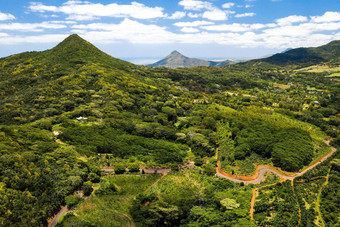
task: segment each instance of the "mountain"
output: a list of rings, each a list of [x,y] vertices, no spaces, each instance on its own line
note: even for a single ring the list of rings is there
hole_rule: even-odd
[[[111,91],[111,98],[114,94],[113,90],[128,97],[127,84],[140,84],[140,88],[144,87],[144,77],[134,72],[138,66],[133,64],[110,56],[100,50],[77,35],[71,35],[54,48],[40,52],[27,52],[0,59],[0,86],[1,94],[0,107],[1,123],[7,124],[16,122],[19,123],[29,122],[46,116],[62,114],[67,109],[74,109],[79,103],[86,104],[90,104],[92,95],[96,96],[101,89],[101,96]],[[68,102],[70,107],[66,107]],[[114,84],[109,86],[108,83]],[[16,109],[18,106],[20,110]]]
[[[318,126],[335,138],[331,143],[340,144],[338,118],[339,108],[339,87],[330,78],[307,73],[302,76],[291,77],[289,70],[270,70],[266,67],[235,64],[228,67],[205,67],[170,69],[139,66],[111,57],[77,35],[71,35],[54,48],[40,52],[27,52],[0,59],[0,226],[48,226],[48,220],[67,205],[70,211],[57,226],[224,226],[237,225],[246,226],[297,225],[306,226],[321,215],[312,208],[306,213],[304,202],[310,193],[323,188],[325,179],[310,179],[315,176],[329,177],[330,189],[338,189],[340,185],[337,181],[339,161],[326,161],[321,163],[292,187],[290,181],[283,182],[274,176],[269,176],[261,185],[277,184],[272,187],[265,187],[265,196],[251,197],[256,186],[241,184],[216,177],[216,163],[222,171],[230,174],[245,175],[252,174],[258,162],[271,163],[285,171],[297,171],[329,151],[322,140],[328,137]],[[325,224],[335,226],[339,216],[338,201],[334,199],[338,190],[322,190],[323,201],[321,205]],[[255,201],[253,220],[249,218],[250,201]],[[326,92],[309,92],[312,87]],[[263,208],[270,207],[269,213]],[[314,108],[305,108],[306,104]],[[333,212],[327,212],[331,207]]]
[[[340,55],[340,41],[333,41],[325,45],[319,47],[307,48],[298,48],[289,50],[282,53],[279,53],[267,58],[254,60],[249,62],[265,62],[271,64],[282,66],[293,65],[304,66],[309,66],[322,63],[325,63],[331,60],[334,61],[339,61]]]
[[[161,60],[147,66],[156,67],[162,67],[175,68],[186,67],[191,68],[189,67],[206,66],[214,66],[221,67],[232,63],[233,62],[229,60],[221,61],[211,61],[194,58],[190,58],[183,55],[177,51],[173,51],[171,54]]]
[[[280,51],[281,55],[283,53],[285,53],[293,49],[294,48],[288,48],[284,50],[281,52]]]

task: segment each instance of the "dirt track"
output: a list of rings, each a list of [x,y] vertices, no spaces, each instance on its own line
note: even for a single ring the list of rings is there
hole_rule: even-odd
[[[68,211],[68,210],[67,206],[64,206],[50,222],[49,221],[48,227],[52,227],[56,226],[59,220],[64,213]]]
[[[271,172],[277,175],[278,177],[289,180],[292,180],[297,177],[302,175],[309,170],[313,168],[322,162],[326,160],[337,151],[334,147],[331,147],[331,151],[316,161],[307,168],[305,169],[301,172],[287,172],[280,170],[268,165],[261,165],[257,166],[255,173],[253,175],[249,176],[233,175],[229,173],[227,173],[220,169],[220,163],[218,163],[218,165],[216,169],[216,175],[230,180],[234,182],[249,184],[250,183],[257,184],[263,181],[265,177],[265,175],[264,177],[265,172]],[[331,140],[331,139],[323,141],[329,146],[331,146],[329,144]]]

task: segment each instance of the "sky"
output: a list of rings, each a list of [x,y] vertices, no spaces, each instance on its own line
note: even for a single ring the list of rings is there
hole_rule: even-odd
[[[0,0],[0,57],[27,51],[39,51],[52,48],[69,35],[76,33],[110,55],[139,64],[151,63],[163,57],[176,50],[189,57],[194,57],[206,59],[238,59],[259,58],[283,51],[289,48],[306,47],[313,47],[323,45],[333,40],[340,40],[340,0],[134,0],[90,0],[86,1],[70,0],[42,0],[38,1],[10,0]]]

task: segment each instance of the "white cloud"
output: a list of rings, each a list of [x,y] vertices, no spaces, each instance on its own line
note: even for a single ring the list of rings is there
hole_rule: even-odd
[[[236,3],[228,2],[230,3],[226,3],[221,6],[224,8],[230,8],[234,6],[235,4]]]
[[[188,33],[196,33],[200,31],[199,29],[191,27],[184,27],[180,30],[183,32]]]
[[[69,18],[77,20],[77,19],[82,20],[92,20],[98,17],[129,17],[139,19],[148,19],[166,17],[167,15],[163,13],[164,8],[158,7],[148,7],[141,3],[133,2],[129,5],[121,5],[114,3],[104,5],[100,3],[94,3],[79,1],[69,1],[60,6],[61,7],[43,5],[42,3],[31,3],[29,9],[34,12],[38,12],[42,13],[46,12],[63,13],[69,15]]]
[[[206,26],[202,27],[203,29],[211,31],[225,31],[238,32],[242,32],[251,30],[249,26],[250,25],[245,24],[241,24],[235,23],[233,24],[226,24],[218,25]]]
[[[212,9],[213,7],[212,3],[204,1],[192,0],[183,0],[178,3],[178,4],[184,7],[185,10],[191,10],[198,11],[204,9]]]
[[[69,16],[66,19],[70,20],[83,21],[97,20],[100,19],[99,17],[91,15],[85,15],[73,14]]]
[[[11,20],[17,19],[14,17],[16,16],[12,16],[14,15],[8,13],[4,13],[0,12],[0,21]]]
[[[0,37],[0,44],[4,44],[9,45],[9,44],[13,45],[23,43],[55,43],[60,42],[68,36],[67,34],[60,35],[56,34],[52,34],[50,35],[46,35],[26,36],[12,36]]]
[[[162,27],[155,25],[148,25],[131,20],[126,18],[122,22],[118,24],[100,23],[94,23],[81,25],[77,24],[72,26],[73,29],[77,30],[90,31],[84,34],[84,36],[90,40],[95,41],[105,42],[109,43],[123,41],[128,41],[132,43],[168,43],[172,41],[170,40],[175,40],[176,34],[166,30],[166,27]]]
[[[308,18],[304,16],[292,15],[284,18],[277,19],[276,22],[281,25],[289,25],[293,23],[304,22],[308,21]]]
[[[63,24],[50,22],[44,22],[40,23],[14,23],[0,24],[0,30],[7,30],[25,32],[43,32],[45,28],[46,29],[59,29],[66,28],[67,26]]]
[[[202,16],[202,14],[198,14],[189,12],[188,15],[188,17],[193,18],[197,18]]]
[[[224,45],[235,45],[245,47],[261,47],[280,48],[306,46],[315,46],[340,38],[340,20],[337,12],[326,12],[325,15],[308,17],[293,15],[278,19],[268,24],[252,23],[236,23],[230,24],[213,21],[226,20],[229,15],[235,12],[215,7],[211,2],[194,0],[182,0],[180,2],[186,10],[194,10],[190,12],[177,11],[169,16],[165,13],[163,8],[157,7],[147,7],[142,4],[134,2],[127,5],[110,4],[106,5],[92,3],[81,1],[70,1],[60,6],[46,6],[41,3],[35,3],[30,6],[32,11],[42,13],[49,12],[66,14],[67,21],[53,21],[38,23],[0,23],[0,40],[0,44],[35,43],[49,43],[61,41],[67,35],[38,35],[34,36],[14,35],[1,32],[14,31],[24,31],[41,32],[50,29],[61,29],[69,27],[69,31],[75,32],[91,42],[98,43],[115,43],[126,42],[140,44],[162,44],[173,43],[206,44],[214,43]],[[179,19],[187,16],[193,18],[202,18],[194,21],[179,21],[171,26],[173,31],[168,27],[156,25],[157,20],[150,20],[146,23],[127,18],[118,23],[86,23],[78,24],[72,20],[91,20],[105,16],[112,17],[155,18],[174,19]],[[254,13],[236,14],[235,17],[254,16]],[[144,9],[144,13],[134,15],[134,11],[140,8]],[[146,17],[147,12],[151,12]]]
[[[186,16],[186,12],[177,11],[174,13],[169,17],[167,18],[172,19],[180,19]]]
[[[75,24],[78,22],[72,21],[49,21],[49,23],[60,24]]]
[[[249,13],[237,14],[234,16],[237,18],[248,17],[252,17],[256,15],[256,14],[252,12],[253,13]]]
[[[32,2],[29,7],[30,10],[34,12],[38,12],[42,13],[46,11],[55,12],[60,12],[59,8],[55,6],[48,6],[41,4],[43,3]]]
[[[211,25],[215,23],[208,21],[194,21],[192,22],[180,22],[174,23],[174,26],[181,27],[195,27],[205,25]]]
[[[211,20],[226,20],[227,18],[227,13],[221,10],[216,8],[216,9],[211,10],[207,11],[204,12],[202,16],[202,18],[208,19]]]
[[[340,13],[338,12],[326,12],[324,15],[320,16],[313,16],[311,17],[311,21],[316,22],[329,22],[340,21]]]
[[[193,0],[181,0],[178,4],[184,7],[185,10],[201,11],[205,11],[201,14],[197,14],[189,13],[188,16],[192,18],[196,18],[200,16],[203,18],[211,20],[225,20],[229,17],[226,16],[232,12],[230,11],[224,11],[219,8],[215,6],[210,2],[205,1]],[[233,3],[226,3],[222,6],[225,8],[229,8],[235,4]]]
[[[240,32],[244,32],[248,31],[257,30],[265,28],[267,28],[275,26],[275,24],[246,24],[234,23],[232,24],[222,24],[218,25],[202,26],[202,30],[203,29],[210,31],[221,31]]]

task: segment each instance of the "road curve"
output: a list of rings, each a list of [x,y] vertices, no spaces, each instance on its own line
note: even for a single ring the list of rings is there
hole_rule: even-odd
[[[57,214],[48,224],[48,227],[55,227],[57,224],[59,220],[64,213],[68,211],[68,210],[67,206],[64,206]]]
[[[263,181],[265,177],[265,175],[264,177],[265,172],[271,172],[275,174],[279,177],[288,180],[292,180],[297,177],[302,175],[322,162],[326,160],[336,152],[335,148],[330,146],[329,144],[332,139],[331,139],[323,141],[327,144],[327,145],[331,147],[331,151],[316,161],[307,168],[305,169],[301,172],[290,172],[280,171],[271,166],[267,165],[258,165],[254,174],[249,176],[233,175],[229,173],[227,173],[220,169],[220,163],[218,162],[216,170],[216,175],[220,177],[225,178],[234,182],[249,184],[251,183],[253,184],[257,184]]]

